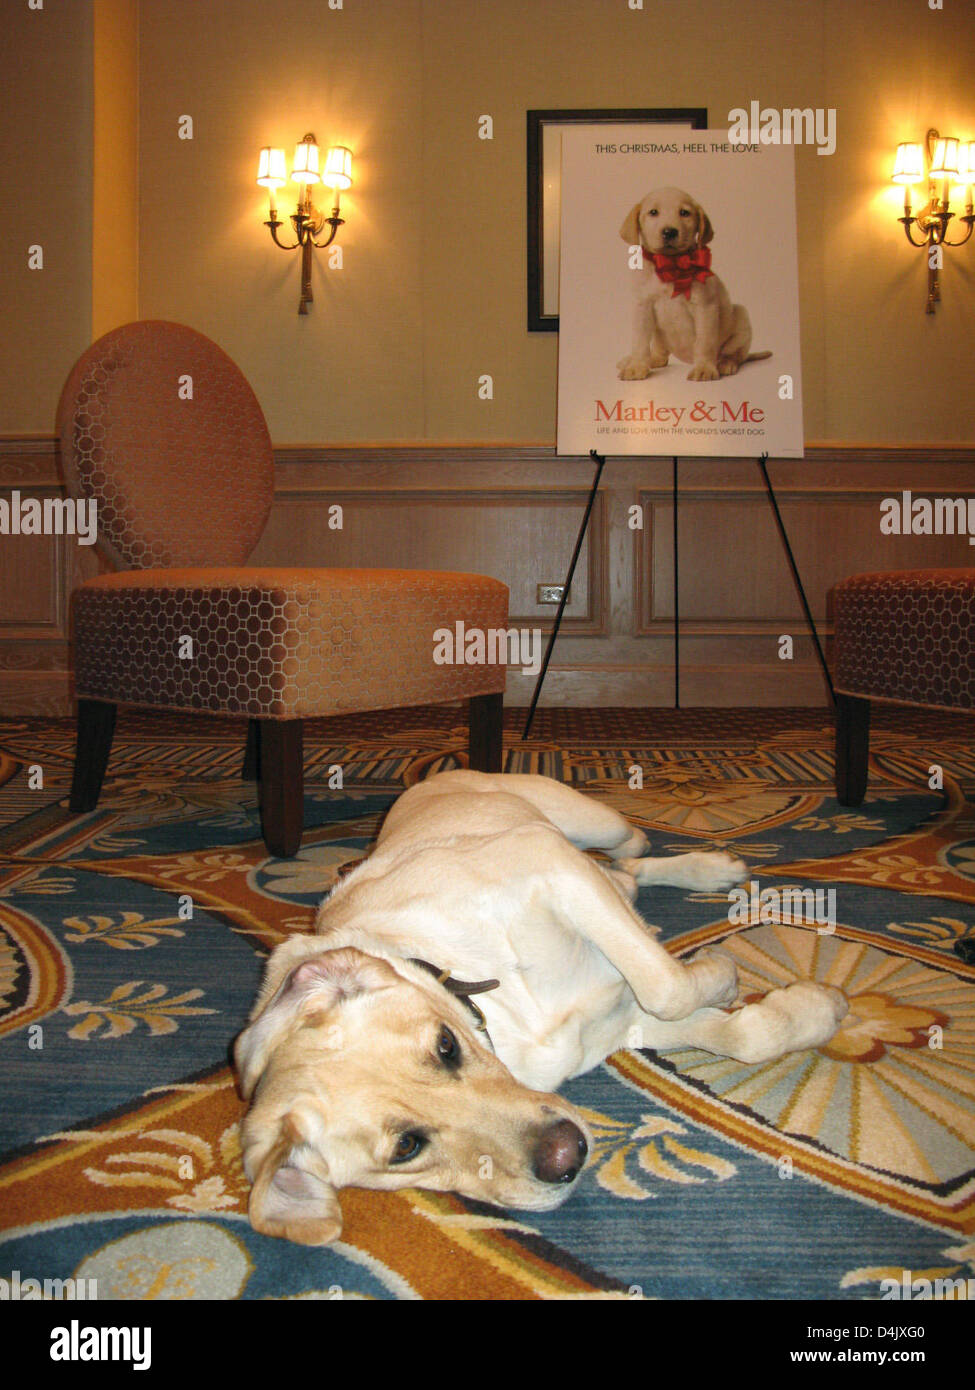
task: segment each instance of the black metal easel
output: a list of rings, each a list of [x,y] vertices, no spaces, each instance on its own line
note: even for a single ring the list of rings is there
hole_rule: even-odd
[[[831,702],[834,706],[836,702],[835,693],[831,677],[804,589],[782,519],[766,466],[769,457],[767,452],[762,454],[758,461],[779,532],[789,563],[818,659],[829,691]]]
[[[672,460],[673,564],[674,656],[674,709],[680,709],[679,619],[679,550],[678,527],[678,457],[674,456]]]
[[[598,463],[575,544],[559,605],[547,645],[523,731],[522,740],[527,739],[534,717],[542,687],[561,624],[570,588],[606,460],[591,449],[590,457]],[[757,459],[778,530],[784,548],[814,646],[830,695],[831,702],[835,705],[835,691],[812,614],[784,525],[766,465],[769,456],[766,451]],[[672,456],[674,657],[674,708],[680,709],[680,676],[679,643],[680,638],[679,595],[678,456]]]
[[[588,452],[597,465],[584,514],[582,519],[556,615],[551,629],[542,664],[536,683],[522,735],[523,740],[528,737],[556,639],[560,628],[572,581],[605,463],[605,456],[598,455],[594,449]]]

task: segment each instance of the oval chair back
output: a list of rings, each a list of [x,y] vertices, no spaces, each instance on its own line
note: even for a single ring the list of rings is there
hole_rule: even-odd
[[[118,570],[244,564],[260,539],[273,499],[273,454],[269,431],[255,394],[236,364],[211,340],[184,325],[148,319],[128,324],[101,337],[79,358],[63,390],[56,415],[61,462],[67,490],[74,498],[97,501],[97,546]]]

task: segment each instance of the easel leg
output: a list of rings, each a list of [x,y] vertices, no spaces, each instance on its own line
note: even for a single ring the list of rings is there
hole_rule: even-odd
[[[673,526],[673,595],[674,617],[674,709],[680,709],[680,662],[679,645],[680,641],[679,622],[679,558],[678,491],[678,458],[674,455],[673,460],[672,488]]]
[[[779,533],[782,541],[804,612],[807,624],[828,689],[831,703],[835,706],[836,698],[831,677],[815,624],[782,519],[766,466],[768,454],[764,453],[758,460]]]
[[[586,507],[581,523],[556,615],[546,648],[541,669],[539,673],[523,731],[522,740],[527,738],[532,724],[551,656],[561,624],[572,580],[585,536],[606,458],[597,454],[595,450],[590,450],[590,456],[597,464]]]

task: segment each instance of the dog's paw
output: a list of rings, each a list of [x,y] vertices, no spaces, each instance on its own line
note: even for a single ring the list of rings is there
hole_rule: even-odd
[[[618,380],[641,380],[646,378],[651,374],[652,364],[650,360],[638,356],[630,355],[620,360],[617,364]]]
[[[819,988],[829,997],[837,1023],[841,1023],[848,1014],[850,1010],[849,1002],[844,994],[837,988],[830,986],[820,985]]]
[[[662,351],[652,351],[649,361],[651,368],[655,369],[659,369],[667,366],[669,361],[669,353]]]
[[[747,878],[748,870],[744,861],[724,851],[694,852],[683,857],[682,870],[687,887],[701,891],[715,892],[723,891],[743,882]]]
[[[707,381],[719,379],[720,374],[717,365],[709,364],[695,364],[689,373],[687,379],[693,381]]]
[[[787,1050],[794,1051],[820,1046],[832,1038],[849,1011],[848,1001],[838,989],[811,981],[798,981],[792,985],[772,991],[760,1002],[771,1007],[787,1018],[791,1035]]]
[[[737,373],[740,365],[737,359],[728,357],[718,359],[718,371],[721,376],[727,376]]]

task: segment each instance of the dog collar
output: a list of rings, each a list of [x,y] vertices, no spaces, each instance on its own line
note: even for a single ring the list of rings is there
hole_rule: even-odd
[[[692,252],[686,252],[675,256],[667,253],[651,253],[644,250],[644,259],[652,262],[657,276],[665,283],[673,285],[673,298],[683,293],[688,299],[694,283],[704,281],[715,273],[710,269],[711,259],[710,248],[701,247]]]
[[[440,984],[456,997],[460,998],[474,1018],[474,1027],[487,1035],[486,1021],[483,1013],[470,997],[471,995],[489,991],[499,987],[501,981],[494,979],[472,982],[461,981],[453,978],[448,970],[443,970],[430,962],[417,958],[408,958],[409,963],[414,964],[432,974]]]

